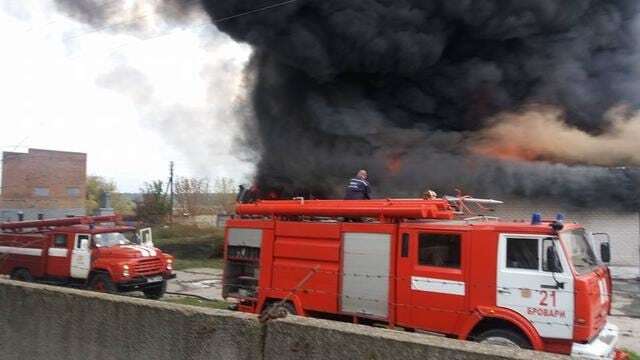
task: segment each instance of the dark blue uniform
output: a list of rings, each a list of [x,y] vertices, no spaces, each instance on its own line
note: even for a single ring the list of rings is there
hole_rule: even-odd
[[[346,192],[345,197],[346,200],[359,200],[370,199],[370,187],[368,181],[357,178],[352,178],[346,188]]]

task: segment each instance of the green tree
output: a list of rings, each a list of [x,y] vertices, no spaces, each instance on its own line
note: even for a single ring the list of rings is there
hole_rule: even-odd
[[[95,214],[100,207],[100,201],[103,193],[107,192],[111,194],[111,205],[113,208],[115,213],[123,215],[130,215],[134,213],[134,204],[135,203],[118,192],[115,182],[106,180],[105,178],[98,176],[87,176],[87,189],[85,203],[85,207],[87,214]]]
[[[161,224],[166,222],[172,211],[169,197],[164,190],[164,184],[160,179],[151,183],[145,183],[141,189],[142,199],[136,202],[136,214],[139,220],[152,225]]]

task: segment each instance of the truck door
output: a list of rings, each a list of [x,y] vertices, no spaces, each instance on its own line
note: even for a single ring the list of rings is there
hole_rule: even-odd
[[[70,267],[71,257],[69,248],[73,245],[69,240],[69,235],[61,233],[59,234],[53,234],[51,244],[47,251],[47,275],[53,277],[70,277]]]
[[[90,239],[90,234],[76,234],[71,257],[71,277],[81,279],[87,279],[90,269],[91,262]]]
[[[464,259],[467,255],[464,250],[468,234],[461,232],[455,232],[428,230],[410,230],[400,232],[398,270],[399,275],[396,292],[398,298],[397,315],[397,322],[404,325],[435,332],[452,333],[465,307],[465,297],[466,291]]]
[[[563,339],[571,339],[573,335],[574,311],[574,294],[573,277],[566,258],[557,239],[539,235],[501,234],[499,239],[497,273],[497,306],[511,309],[531,321],[541,337]]]

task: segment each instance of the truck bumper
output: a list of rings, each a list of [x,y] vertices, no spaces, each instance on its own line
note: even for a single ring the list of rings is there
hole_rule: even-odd
[[[140,290],[150,286],[156,286],[162,282],[167,280],[177,278],[175,273],[167,274],[169,273],[164,273],[154,276],[135,278],[130,280],[126,282],[119,283],[117,284],[118,290],[123,292],[130,291]]]
[[[590,342],[585,344],[579,343],[573,343],[572,347],[571,356],[576,358],[585,359],[613,359],[616,355],[615,347],[618,341],[619,331],[617,326],[609,322],[606,323],[606,324],[597,336]]]

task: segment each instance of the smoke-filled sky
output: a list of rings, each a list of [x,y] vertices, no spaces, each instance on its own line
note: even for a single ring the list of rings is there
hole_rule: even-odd
[[[640,47],[640,4],[635,0],[401,0],[326,1],[300,0],[258,15],[221,23],[217,26],[235,40],[251,44],[255,51],[247,71],[252,75],[251,103],[256,116],[245,118],[245,135],[255,142],[247,144],[260,158],[257,175],[259,185],[270,188],[298,189],[322,196],[340,196],[345,178],[360,168],[368,168],[377,195],[415,195],[425,188],[450,193],[457,187],[480,196],[531,196],[560,198],[579,205],[618,204],[637,206],[640,177],[637,171],[619,168],[640,165],[638,138],[640,134]],[[247,0],[204,0],[205,7],[213,20],[268,5],[279,1]]]
[[[252,166],[230,155],[237,128],[231,120],[235,99],[242,96],[242,70],[250,52],[250,47],[232,41],[210,24],[204,13],[185,14],[167,1],[0,1],[0,40],[3,45],[0,60],[0,151],[26,151],[28,147],[87,152],[89,173],[114,179],[122,191],[136,192],[144,181],[168,178],[169,161],[174,160],[179,176],[229,176],[239,181],[251,176]],[[73,5],[86,6],[87,12],[72,12]]]

